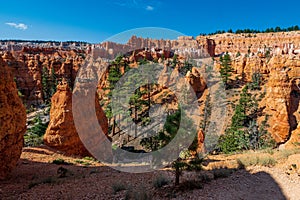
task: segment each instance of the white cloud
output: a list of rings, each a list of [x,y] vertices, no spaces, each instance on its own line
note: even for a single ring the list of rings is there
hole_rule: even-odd
[[[17,24],[18,23],[14,23],[8,22],[10,23],[5,23],[5,24],[15,28],[17,29],[24,30],[28,29],[28,26],[25,24],[21,23]]]
[[[142,9],[144,9],[148,11],[152,11],[157,8],[161,5],[161,2],[158,0],[116,0],[118,1],[113,1],[113,2],[115,5],[129,8]]]
[[[154,9],[154,7],[148,5],[146,8],[146,10],[151,11],[155,10]]]

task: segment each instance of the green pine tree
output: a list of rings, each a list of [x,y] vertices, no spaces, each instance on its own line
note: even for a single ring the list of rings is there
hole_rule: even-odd
[[[46,67],[43,67],[42,70],[42,88],[44,100],[46,103],[50,101],[51,95],[50,87],[49,82],[49,73]]]
[[[220,72],[222,80],[225,86],[225,89],[229,89],[229,83],[231,74],[233,71],[233,69],[231,65],[231,59],[229,54],[227,53],[225,54],[224,55],[220,57],[220,61],[221,65]]]
[[[266,131],[268,116],[265,116],[265,120],[258,127],[257,120],[259,111],[258,107],[258,103],[255,97],[252,97],[251,93],[248,92],[248,84],[242,90],[239,102],[235,109],[235,110],[230,127],[227,128],[225,134],[220,137],[219,142],[219,147],[223,153],[229,153],[244,150],[254,149],[254,150],[263,148],[268,147],[274,147],[275,144],[271,138],[270,134]]]

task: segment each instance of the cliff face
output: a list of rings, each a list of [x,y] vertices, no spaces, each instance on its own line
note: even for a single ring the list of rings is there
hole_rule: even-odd
[[[0,56],[0,180],[6,177],[16,165],[20,157],[23,145],[23,135],[26,130],[26,111],[23,105],[21,100],[18,95],[18,91],[12,75],[11,70]]]
[[[227,52],[231,55],[232,62],[232,66],[234,70],[234,75],[245,82],[251,82],[251,78],[254,73],[261,73],[263,80],[262,90],[261,93],[265,93],[265,96],[260,103],[260,107],[264,108],[263,112],[269,116],[268,122],[269,126],[268,130],[278,144],[287,143],[287,147],[297,143],[300,139],[298,134],[299,130],[299,122],[300,118],[299,114],[300,80],[300,56],[298,52],[300,45],[300,32],[289,32],[287,33],[279,33],[257,34],[244,34],[239,35],[231,34],[224,34],[211,37],[216,41],[216,54]],[[197,38],[199,41],[203,36]]]
[[[290,137],[292,132],[296,129],[299,123],[300,119],[300,115],[299,113],[300,109],[299,105],[300,95],[300,57],[296,56],[292,58],[287,56],[274,56],[269,63],[269,68],[270,72],[268,81],[266,85],[266,92],[265,103],[266,107],[265,112],[271,115],[269,122],[270,126],[269,130],[272,134],[277,143],[283,143],[287,141]]]
[[[242,54],[247,54],[248,52],[255,53],[261,52],[262,53],[266,52],[269,48],[277,54],[281,54],[282,53],[287,54],[291,51],[300,49],[300,31],[294,31],[292,32],[266,33],[250,34],[234,34],[228,33],[213,35],[208,38],[214,40],[216,46],[215,51],[216,55],[220,54],[223,52],[239,52]],[[198,36],[196,41],[201,41],[205,40],[208,36]]]
[[[22,51],[12,53],[10,52],[5,52],[3,56],[3,60],[13,69],[13,76],[15,79],[18,87],[23,96],[23,99],[27,106],[41,104],[43,101],[43,95],[42,80],[45,75],[43,72],[43,68],[47,69],[45,72],[49,77],[53,70],[57,79],[66,78],[71,81],[71,85],[74,82],[77,72],[80,67],[83,60],[82,55],[84,54],[79,51],[59,51],[56,49],[47,48],[47,49],[34,48],[24,47]]]

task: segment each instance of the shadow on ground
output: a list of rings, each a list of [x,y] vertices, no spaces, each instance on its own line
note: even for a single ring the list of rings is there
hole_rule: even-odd
[[[52,160],[62,156],[60,154],[51,152],[36,148],[32,149],[28,148],[23,150],[23,156],[29,153],[37,157],[42,155],[44,160],[40,162],[22,158],[19,162],[17,167],[8,179],[0,182],[0,199],[88,199],[125,199],[126,197],[134,199],[173,199],[236,199],[243,199],[247,200],[258,199],[272,200],[283,199],[287,199],[278,184],[268,173],[262,172],[252,174],[244,169],[231,170],[228,177],[224,171],[209,180],[203,179],[205,172],[185,172],[181,179],[181,185],[174,188],[174,176],[172,171],[168,170],[163,170],[149,173],[139,174],[126,173],[117,171],[105,166],[79,166],[79,164],[66,164],[58,165],[51,162]],[[154,188],[154,183],[161,175],[170,182],[160,188]],[[199,187],[195,187],[191,182],[199,182]],[[69,158],[75,161],[79,158]],[[137,193],[140,196],[136,197]]]

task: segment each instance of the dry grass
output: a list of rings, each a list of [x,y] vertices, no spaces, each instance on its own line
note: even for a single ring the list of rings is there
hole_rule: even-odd
[[[270,167],[274,166],[277,162],[272,156],[267,154],[257,155],[251,154],[253,155],[245,155],[238,158],[237,157],[237,161],[238,163],[240,168],[242,168],[250,166],[265,166]]]
[[[288,159],[289,156],[300,153],[300,149],[292,149],[278,150],[266,149],[268,150],[264,150],[255,152],[251,151],[245,152],[240,156],[236,159],[240,167],[257,166],[264,166],[271,167],[276,165],[277,163],[284,162]]]
[[[300,153],[300,149],[283,149],[285,150],[280,150],[275,152],[274,155],[277,160],[284,160],[288,159],[289,156]]]

